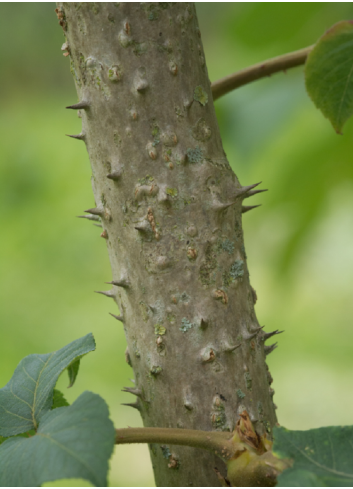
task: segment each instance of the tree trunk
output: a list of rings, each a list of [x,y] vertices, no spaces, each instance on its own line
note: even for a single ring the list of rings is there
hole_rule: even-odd
[[[112,289],[105,294],[118,304],[128,344],[127,359],[134,371],[136,386],[131,390],[145,426],[233,431],[239,412],[247,409],[258,433],[269,432],[276,421],[270,385],[272,380],[265,362],[264,333],[260,328],[254,312],[255,291],[250,286],[241,223],[243,199],[256,192],[241,186],[226,159],[215,114],[202,44],[194,6],[188,3],[59,3],[57,13],[68,41],[63,47],[69,54],[80,103],[74,106],[82,112],[82,134],[74,136],[85,141],[92,167],[92,183],[96,205],[89,213],[100,216],[112,268]],[[150,445],[150,451],[157,486],[219,486],[214,466],[225,472],[220,460],[209,453],[187,447]]]

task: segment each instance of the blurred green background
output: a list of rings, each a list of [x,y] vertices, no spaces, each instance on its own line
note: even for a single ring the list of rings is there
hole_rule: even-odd
[[[84,144],[63,136],[80,132],[80,120],[73,111],[65,111],[63,107],[77,101],[68,61],[60,50],[64,38],[54,13],[55,3],[1,3],[0,8],[0,126],[0,193],[2,230],[0,244],[0,387],[7,383],[20,359],[28,354],[50,352],[89,332],[94,332],[98,350],[84,358],[76,385],[67,391],[67,377],[59,379],[59,386],[71,402],[86,388],[102,395],[109,404],[112,418],[117,427],[141,425],[138,413],[120,404],[131,401],[131,396],[120,391],[134,374],[124,361],[125,340],[122,329],[107,313],[115,309],[108,300],[92,291],[102,289],[111,276],[105,242],[93,224],[74,217],[94,204],[90,183],[90,168]],[[260,323],[268,331],[284,329],[285,333],[278,338],[279,347],[269,358],[279,422],[290,429],[306,429],[324,425],[353,424],[353,323],[353,121],[346,125],[343,136],[337,136],[330,125],[313,106],[305,92],[303,71],[300,67],[241,88],[215,102],[226,153],[243,186],[262,180],[269,192],[254,198],[252,204],[263,203],[262,207],[244,216],[244,231],[252,283],[259,297],[256,309]],[[336,21],[353,18],[353,3],[198,3],[197,7],[209,74],[212,81],[253,63],[312,44]],[[111,464],[110,485],[115,486],[153,486],[154,482],[146,446],[125,446],[117,448]]]

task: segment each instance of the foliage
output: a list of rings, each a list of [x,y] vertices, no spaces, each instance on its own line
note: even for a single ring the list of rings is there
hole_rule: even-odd
[[[113,451],[115,439],[115,432],[113,424],[109,418],[108,407],[101,397],[88,391],[84,392],[70,407],[62,393],[54,388],[59,375],[67,368],[71,384],[75,381],[69,366],[76,365],[74,370],[77,375],[79,359],[85,354],[95,349],[95,342],[91,333],[57,351],[46,355],[29,355],[20,362],[8,384],[0,390],[0,407],[1,411],[0,426],[0,485],[4,487],[13,486],[38,486],[46,482],[64,478],[81,478],[89,481],[96,486],[107,486],[108,461]]]
[[[353,78],[352,74],[353,66],[353,59],[352,55],[353,43],[353,21],[341,21],[336,24],[327,31],[316,44],[308,57],[305,70],[306,80],[306,85],[308,92],[315,104],[331,122],[336,132],[341,133],[343,125],[353,113]]]
[[[303,487],[307,486],[322,487],[341,487],[346,486],[351,487],[353,483],[353,426],[345,427],[339,426],[335,427],[327,427],[305,431],[291,431],[284,428],[275,428],[274,433],[275,441],[273,450],[275,454],[281,458],[292,458],[292,467],[283,472],[278,479],[278,486],[285,487]]]

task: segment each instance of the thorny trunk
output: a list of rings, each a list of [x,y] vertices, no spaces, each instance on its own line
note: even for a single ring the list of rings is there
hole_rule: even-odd
[[[259,433],[270,432],[276,420],[270,385],[272,380],[265,362],[265,334],[260,328],[254,312],[255,291],[250,287],[242,230],[242,201],[257,191],[241,187],[226,158],[219,133],[195,9],[191,3],[59,3],[57,13],[68,41],[63,47],[69,55],[80,103],[72,107],[79,109],[82,115],[82,133],[74,137],[85,141],[92,167],[92,183],[96,204],[91,214],[100,216],[111,262],[113,283],[111,291],[105,293],[118,304],[128,344],[127,359],[134,371],[136,387],[128,390],[134,395],[145,426],[232,431],[239,413],[246,409]],[[150,445],[150,450],[157,486],[219,486],[214,466],[225,472],[220,460],[210,453],[187,447]]]

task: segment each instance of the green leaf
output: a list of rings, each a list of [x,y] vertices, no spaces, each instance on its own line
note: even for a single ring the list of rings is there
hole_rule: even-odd
[[[275,440],[273,450],[275,454],[281,458],[291,458],[294,462],[292,468],[286,470],[279,476],[277,485],[282,487],[325,486],[349,487],[353,486],[353,426],[343,427],[328,427],[303,431],[291,431],[284,428],[274,428],[274,436]]]
[[[76,378],[77,377],[80,364],[80,357],[79,359],[74,361],[71,365],[68,366],[68,372],[70,384],[69,384],[68,388],[72,387],[74,385]]]
[[[55,409],[60,407],[69,406],[69,404],[67,400],[65,398],[61,391],[54,389],[53,396],[53,401],[52,408],[50,409]]]
[[[31,438],[16,437],[8,439],[0,445],[0,487],[39,486],[45,482],[66,478],[81,478],[89,481],[96,486],[107,486],[108,462],[113,450],[115,441],[115,430],[112,422],[109,418],[108,408],[104,400],[99,396],[90,392],[86,391],[70,407],[62,407],[48,412],[42,416],[37,433]]]
[[[8,384],[0,390],[0,435],[7,437],[22,433],[37,428],[41,416],[51,409],[53,398],[53,390],[59,376],[75,359],[95,349],[95,342],[92,334],[88,334],[57,351],[47,354],[30,355],[21,360]]]
[[[309,55],[305,67],[306,87],[309,95],[315,104],[330,121],[337,133],[341,133],[342,127],[348,119],[353,113],[353,21],[342,21],[337,23],[326,32],[319,40]]]

